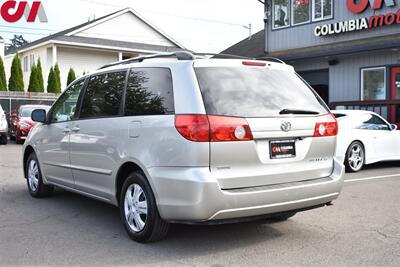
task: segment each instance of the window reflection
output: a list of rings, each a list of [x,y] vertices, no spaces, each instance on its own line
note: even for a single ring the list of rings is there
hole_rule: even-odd
[[[137,68],[131,70],[128,79],[126,97],[125,116],[151,115],[159,115],[172,114],[174,110],[172,79],[170,70],[162,68]]]

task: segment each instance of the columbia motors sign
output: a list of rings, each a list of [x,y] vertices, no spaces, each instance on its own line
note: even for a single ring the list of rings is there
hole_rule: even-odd
[[[396,24],[399,25],[400,23],[400,8],[395,12],[390,12],[386,14],[375,15],[368,17],[359,18],[351,20],[346,21],[342,21],[330,24],[320,25],[315,28],[314,33],[317,36],[326,36],[339,34],[349,32],[359,31],[382,27]],[[357,15],[361,14],[369,8],[373,10],[378,10],[382,9],[385,5],[388,7],[395,7],[396,5],[395,0],[347,0],[347,7],[350,12]]]
[[[43,5],[40,1],[35,1],[31,2],[31,6],[27,1],[19,1],[10,0],[6,1],[0,1],[0,9],[2,21],[3,20],[7,22],[13,23],[25,18],[26,22],[34,22],[38,19],[41,22],[47,22],[48,20]]]

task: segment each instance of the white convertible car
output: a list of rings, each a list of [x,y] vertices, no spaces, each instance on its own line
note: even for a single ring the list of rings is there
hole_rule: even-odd
[[[400,160],[400,131],[397,131],[397,125],[391,124],[379,115],[373,112],[356,110],[334,110],[333,113],[337,118],[339,126],[339,130],[336,155],[345,165],[347,171],[354,172],[360,171],[364,165],[384,161]]]

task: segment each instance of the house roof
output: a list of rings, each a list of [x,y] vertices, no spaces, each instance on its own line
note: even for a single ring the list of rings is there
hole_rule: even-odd
[[[91,26],[118,15],[121,15],[128,12],[132,13],[145,23],[162,35],[174,44],[179,48],[184,48],[183,46],[156,27],[139,15],[136,11],[131,8],[125,8],[112,13],[101,17],[70,28],[45,37],[29,43],[21,47],[7,50],[5,54],[7,55],[14,54],[17,52],[31,48],[50,41],[58,40],[76,42],[82,41],[87,44],[107,45],[114,44],[118,43],[120,45],[124,44],[124,46],[118,46],[121,47],[131,48],[142,47],[143,49],[152,48],[158,48],[163,50],[167,49],[172,49],[175,47],[171,47],[152,45],[146,44],[115,41],[106,39],[98,38],[89,38],[73,36],[69,35],[72,33]]]
[[[291,61],[309,59],[327,57],[333,57],[341,55],[368,52],[376,50],[397,49],[400,47],[400,34],[392,34],[385,36],[376,37],[335,43],[301,48],[296,49],[276,51],[265,54],[264,50],[265,44],[265,34],[263,30],[253,35],[251,39],[245,39],[240,42],[221,52],[221,54],[230,54],[253,58],[257,58],[265,56],[265,55],[279,58],[285,61]]]
[[[124,48],[122,49],[142,50],[158,52],[164,51],[165,52],[171,52],[175,51],[182,50],[181,48],[164,46],[132,42],[113,40],[97,38],[93,38],[76,36],[58,36],[52,39],[55,43],[78,44],[82,46],[88,45],[89,46],[100,46],[104,48],[113,49]]]
[[[232,46],[221,52],[221,54],[229,54],[246,57],[253,58],[259,58],[265,56],[264,50],[265,44],[265,34],[264,30],[262,30],[252,35],[251,38],[247,38]]]

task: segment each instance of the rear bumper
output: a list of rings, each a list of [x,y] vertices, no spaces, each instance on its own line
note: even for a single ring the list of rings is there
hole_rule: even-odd
[[[335,200],[340,194],[343,185],[344,165],[335,160],[333,172],[331,176],[313,180],[275,185],[233,190],[221,190],[215,178],[211,176],[209,168],[153,168],[149,169],[152,185],[154,189],[160,214],[164,220],[176,222],[202,222],[243,218],[304,209],[325,204]]]

